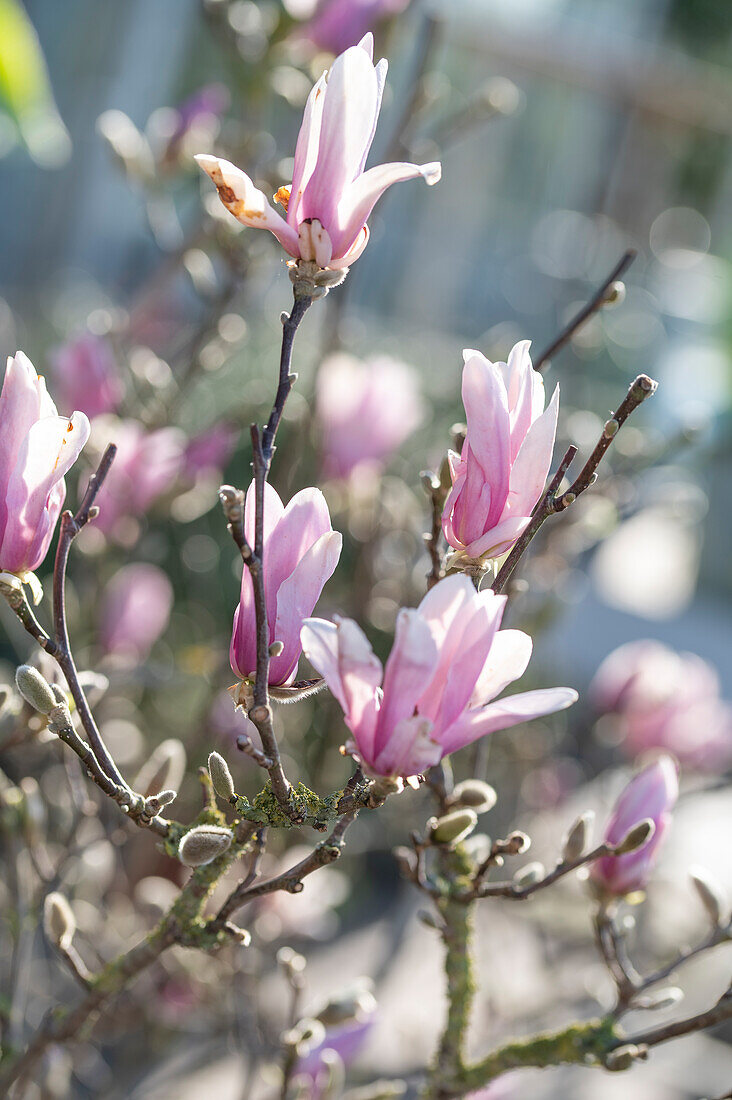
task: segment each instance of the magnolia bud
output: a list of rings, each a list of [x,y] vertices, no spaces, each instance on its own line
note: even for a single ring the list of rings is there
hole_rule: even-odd
[[[165,790],[146,799],[144,810],[145,814],[150,817],[155,817],[163,807],[173,802],[177,796],[177,792],[173,790]]]
[[[724,895],[718,883],[704,868],[696,867],[690,871],[690,876],[696,890],[714,926],[722,926],[725,922],[725,914],[728,908]]]
[[[182,863],[190,867],[197,867],[210,863],[229,848],[233,839],[231,833],[228,829],[212,825],[196,826],[184,835],[179,845],[179,857]]]
[[[655,831],[655,824],[652,819],[646,818],[631,828],[621,842],[613,850],[613,854],[617,856],[627,854],[635,851],[644,846],[653,835]]]
[[[478,818],[476,812],[471,809],[460,809],[447,814],[438,819],[431,819],[429,826],[430,837],[436,844],[456,844],[468,836],[476,826]]]
[[[503,849],[506,855],[512,855],[521,854],[529,849],[531,844],[531,840],[529,836],[523,832],[519,831],[515,831],[507,837],[503,843]]]
[[[449,799],[450,805],[471,808],[479,814],[487,812],[493,808],[497,801],[497,795],[492,785],[477,779],[468,779],[456,785]]]
[[[642,1049],[633,1044],[627,1044],[616,1048],[605,1057],[605,1066],[609,1071],[617,1072],[629,1069],[638,1058],[642,1056]]]
[[[517,871],[513,878],[513,885],[521,889],[535,884],[543,879],[546,873],[544,865],[539,862],[532,862]]]
[[[66,950],[70,947],[76,928],[76,922],[71,908],[67,900],[61,893],[53,892],[46,896],[44,903],[43,925],[45,933],[49,940],[62,950]]]
[[[664,988],[641,998],[634,998],[632,1003],[634,1008],[638,1008],[648,1010],[658,1010],[673,1007],[683,999],[684,995],[683,991],[678,987],[664,987]]]
[[[16,672],[16,683],[18,690],[27,703],[42,714],[48,715],[53,708],[57,706],[57,702],[50,685],[36,668],[28,664],[19,666]]]
[[[284,643],[280,640],[274,640],[269,647],[269,657],[274,658],[279,657],[282,653],[284,649]]]
[[[318,1012],[317,1017],[327,1028],[331,1028],[355,1021],[359,1021],[372,1015],[377,1007],[377,1003],[366,982],[362,982],[344,991],[329,1000],[325,1006]]]
[[[283,1034],[281,1038],[284,1046],[289,1047],[294,1047],[300,1056],[306,1055],[309,1051],[323,1042],[326,1034],[324,1025],[318,1019],[308,1018],[302,1018],[294,1027]]]
[[[623,281],[617,280],[609,287],[604,299],[605,306],[612,306],[622,304],[626,296],[626,287]]]
[[[178,740],[173,738],[165,740],[158,745],[140,770],[133,785],[135,790],[140,791],[146,798],[159,793],[164,789],[171,789],[179,790],[183,779],[186,763],[186,754],[183,744]]]
[[[216,752],[211,752],[208,758],[208,768],[212,783],[216,792],[222,799],[229,800],[233,798],[235,794],[234,782],[228,766],[223,756]]]
[[[591,810],[577,818],[567,833],[562,850],[562,862],[570,863],[580,858],[585,851],[590,830],[594,819],[594,814]]]
[[[492,842],[490,837],[485,833],[471,835],[465,842],[465,850],[468,856],[477,864],[483,863],[490,856],[492,848]]]

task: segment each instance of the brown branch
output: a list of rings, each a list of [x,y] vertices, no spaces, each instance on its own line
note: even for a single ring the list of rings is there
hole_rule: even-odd
[[[615,284],[621,277],[636,258],[637,253],[635,249],[629,249],[623,255],[612,271],[587,304],[568,324],[556,338],[538,357],[534,363],[534,369],[540,372],[548,365],[552,357],[562,350],[580,328],[595,314],[611,301],[615,292]]]
[[[427,588],[428,592],[440,580],[443,574],[443,560],[440,551],[440,540],[442,532],[442,513],[446,497],[446,492],[443,488],[440,479],[430,471],[423,471],[420,476],[424,487],[429,497],[431,506],[431,519],[429,532],[425,532],[423,537],[430,559],[430,570],[427,575]]]
[[[647,375],[639,375],[631,385],[625,398],[611,418],[606,422],[599,440],[576,479],[564,493],[557,495],[560,484],[577,452],[576,447],[572,446],[568,449],[547,490],[537,506],[528,526],[511,551],[500,570],[492,586],[493,592],[502,593],[523,554],[545,520],[551,515],[565,510],[594,482],[597,468],[619,430],[634,410],[656,391],[657,383]]]
[[[525,886],[517,885],[513,882],[500,882],[483,884],[468,893],[455,895],[457,900],[467,903],[477,898],[496,897],[502,897],[514,900],[524,900],[537,892],[550,886],[558,880],[583,866],[607,855],[612,854],[613,850],[612,846],[603,843],[592,850],[570,861],[562,861],[553,870],[538,881],[530,883]]]
[[[727,1020],[732,1019],[732,990],[728,990],[711,1009],[691,1017],[654,1028],[625,1039],[623,1043],[631,1043],[637,1046],[651,1047],[676,1038],[713,1027]]]
[[[110,444],[105,451],[97,469],[91,477],[80,506],[75,515],[68,511],[64,512],[61,518],[60,532],[54,568],[53,589],[54,619],[56,649],[54,655],[66,679],[92,750],[106,776],[123,789],[129,789],[110,754],[98,729],[79,679],[71,651],[68,632],[65,595],[66,573],[71,545],[78,534],[90,519],[95,500],[110,469],[116,453],[116,445]]]
[[[358,808],[343,814],[338,820],[329,837],[315,848],[308,856],[286,871],[270,879],[252,886],[248,877],[235,889],[218,912],[216,918],[216,925],[224,922],[241,906],[260,897],[281,890],[294,894],[302,891],[303,887],[302,879],[320,868],[333,862],[341,856],[344,834],[357,815]]]

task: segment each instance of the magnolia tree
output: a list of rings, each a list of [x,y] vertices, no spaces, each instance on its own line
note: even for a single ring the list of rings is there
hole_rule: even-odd
[[[165,572],[133,555],[139,518],[183,476],[214,501],[214,482],[236,445],[236,427],[225,422],[190,440],[175,425],[175,399],[165,416],[133,418],[107,341],[87,333],[53,357],[54,389],[68,414],[62,416],[23,351],[8,361],[0,402],[0,591],[33,644],[5,692],[3,826],[17,880],[8,884],[6,921],[16,923],[10,1008],[3,1018],[2,1093],[19,1097],[50,1078],[63,1050],[67,1077],[99,1018],[110,1043],[121,1043],[143,972],[155,972],[175,946],[249,979],[274,960],[258,937],[256,915],[338,861],[348,869],[350,841],[370,816],[384,814],[397,836],[396,862],[427,908],[422,916],[443,948],[445,1000],[433,1005],[442,1022],[434,1056],[403,1079],[385,1080],[377,1059],[355,1089],[347,1069],[373,1022],[376,1004],[366,986],[333,989],[326,1003],[303,1014],[304,958],[284,943],[275,957],[291,1009],[260,1008],[260,1037],[250,1044],[251,1088],[288,1099],[419,1095],[432,1100],[501,1096],[501,1078],[518,1068],[570,1065],[629,1072],[657,1046],[732,1018],[732,995],[670,1022],[624,1025],[630,1009],[652,1011],[677,1000],[667,980],[686,960],[730,938],[729,912],[711,878],[698,872],[693,881],[708,914],[709,931],[699,943],[642,971],[635,965],[626,902],[642,899],[672,819],[679,789],[679,767],[717,769],[729,763],[730,716],[707,665],[646,642],[618,651],[601,669],[592,690],[596,707],[623,723],[632,750],[652,750],[594,836],[589,812],[571,821],[549,867],[523,859],[508,873],[504,864],[528,851],[532,838],[518,828],[492,840],[477,827],[504,794],[486,782],[484,748],[491,735],[573,706],[578,693],[562,685],[510,691],[532,659],[530,634],[501,624],[527,549],[546,520],[551,528],[597,480],[601,461],[629,416],[657,387],[644,373],[636,377],[581,467],[575,445],[555,456],[560,387],[547,400],[542,369],[589,317],[620,298],[629,253],[547,353],[532,362],[528,341],[518,342],[503,363],[466,349],[461,384],[466,424],[457,427],[439,470],[421,474],[428,512],[422,594],[398,611],[390,653],[376,654],[358,618],[313,616],[324,586],[343,569],[341,536],[321,489],[308,485],[282,499],[269,480],[278,469],[309,468],[307,440],[277,448],[280,425],[298,375],[292,371],[296,336],[306,314],[337,294],[369,240],[369,216],[384,192],[398,182],[440,180],[440,164],[388,163],[366,169],[386,81],[386,61],[373,65],[371,34],[339,55],[310,91],[294,153],[291,182],[273,196],[281,214],[239,166],[201,150],[196,157],[229,214],[244,226],[269,230],[285,251],[295,302],[283,315],[280,367],[272,372],[273,405],[249,430],[250,481],[242,460],[239,483],[218,488],[231,557],[241,558],[241,587],[228,656],[236,682],[225,727],[235,735],[198,770],[204,804],[177,820],[171,812],[183,782],[185,751],[177,738],[160,743],[134,779],[126,775],[94,714],[102,698],[144,663],[170,617],[174,594]],[[603,1010],[517,1040],[466,1045],[476,989],[473,930],[480,907],[522,903],[568,876],[580,877],[599,952],[616,992]],[[417,377],[410,368],[379,355],[364,364],[341,351],[325,360],[315,388],[328,486],[340,485],[340,517],[363,504],[363,485],[377,486],[387,459],[426,415]],[[138,828],[154,872],[113,934],[75,901],[74,864],[93,818],[123,851]],[[100,667],[79,672],[70,639],[67,571],[75,544],[96,529],[118,564],[113,574],[97,554],[92,618],[77,628],[95,639]],[[316,725],[339,716],[341,753],[307,766],[295,747],[282,751],[282,703],[311,710]],[[37,921],[80,987],[46,1001],[39,990],[26,1014],[29,946]],[[184,106],[157,159],[159,173],[190,148],[190,137],[226,107],[220,89]],[[131,172],[153,164],[156,150],[128,122],[106,116],[101,127]],[[75,511],[63,511],[66,476],[86,445],[101,456]],[[31,745],[54,764],[54,798],[44,807],[45,783],[22,771]],[[346,6],[334,3],[307,32],[342,44]],[[52,582],[37,577],[59,528]],[[226,243],[234,286],[239,276],[239,237]],[[159,916],[146,936],[133,915],[152,908]],[[292,935],[305,933],[313,911],[303,902],[301,925],[290,923]],[[159,1003],[176,1001],[170,969]],[[201,340],[180,373],[192,380]],[[375,20],[378,6],[361,4],[357,20]],[[228,299],[224,295],[203,328],[217,324]],[[339,767],[343,778],[333,790],[321,785]],[[242,976],[241,997],[253,998],[253,983]],[[290,835],[308,845],[295,859]],[[388,532],[389,514],[371,521]],[[258,950],[265,964],[246,969]]]

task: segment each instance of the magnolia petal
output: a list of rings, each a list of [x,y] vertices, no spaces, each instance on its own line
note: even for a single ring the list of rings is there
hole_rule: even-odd
[[[557,385],[547,408],[534,422],[528,430],[511,469],[510,480],[509,508],[511,512],[522,516],[530,515],[535,505],[543,493],[551,464],[556,434],[559,398],[559,386]]]
[[[416,775],[439,762],[442,754],[441,747],[433,737],[433,724],[422,716],[414,715],[399,722],[392,732],[386,744],[371,763],[372,770],[378,774],[399,777]]]
[[[486,662],[476,682],[471,703],[473,707],[482,706],[496,697],[510,684],[522,676],[527,667],[532,653],[533,643],[529,635],[518,629],[499,630],[495,636]]]
[[[274,630],[274,639],[283,642],[284,648],[280,656],[270,659],[270,682],[274,684],[285,683],[296,669],[301,650],[300,633],[304,620],[311,615],[324,586],[336,569],[342,548],[342,536],[338,532],[328,531],[313,543],[296,566],[291,574],[281,585],[277,593],[277,606]]]
[[[508,551],[524,531],[531,519],[529,515],[506,518],[482,535],[465,546],[465,552],[469,558],[499,558]]]
[[[349,249],[368,219],[376,203],[387,189],[394,184],[421,176],[431,186],[438,182],[441,176],[441,165],[437,162],[420,165],[403,162],[396,162],[373,167],[353,180],[342,192],[342,197],[338,204],[336,225],[329,225],[335,256],[342,256]]]
[[[428,624],[416,609],[403,609],[398,613],[394,643],[386,665],[383,684],[384,694],[379,716],[377,736],[374,746],[374,754],[378,755],[385,747],[398,724],[404,719],[412,716],[417,702],[427,682],[437,666],[438,652]]]
[[[356,46],[349,48],[335,60],[328,76],[320,130],[317,160],[309,180],[303,191],[301,217],[317,217],[332,236],[335,256],[343,255],[347,248],[339,249],[333,239],[337,208],[341,195],[357,174],[365,158],[373,131],[378,99],[378,82],[374,67],[366,49]],[[356,237],[359,225],[347,244],[351,244]]]
[[[552,713],[565,709],[577,701],[578,695],[574,689],[561,687],[521,693],[467,712],[442,734],[439,738],[443,748],[443,755],[453,752],[488,734]]]
[[[269,483],[265,481],[264,488],[263,533],[265,546],[270,540],[274,531],[284,514],[285,507],[277,492]],[[252,481],[246,493],[244,508],[244,527],[247,540],[253,547],[255,540],[255,521],[256,501],[255,482]]]
[[[280,604],[279,590],[283,584],[293,573],[307,551],[323,536],[332,531],[327,503],[321,491],[314,488],[308,488],[297,493],[280,512],[276,522],[270,529],[265,539],[265,581],[267,592],[267,612],[269,621],[274,622],[276,611]],[[265,498],[265,516],[271,499]],[[311,616],[312,606],[305,614]],[[276,501],[281,504],[278,496]]]
[[[320,674],[345,712],[347,704],[341,681],[338,657],[339,648],[338,629],[335,623],[316,618],[309,618],[304,620],[300,635],[302,650],[310,663]]]
[[[244,172],[228,161],[206,154],[197,154],[195,159],[201,168],[211,179],[215,185],[222,203],[239,222],[247,226],[266,229],[273,233],[288,253],[294,257],[299,256],[297,235],[293,228],[271,208],[265,195]]]
[[[300,130],[298,136],[294,160],[291,192],[287,208],[287,223],[296,230],[299,223],[301,201],[304,190],[311,176],[317,160],[320,132],[325,95],[327,74],[323,73],[311,90],[306,105]]]

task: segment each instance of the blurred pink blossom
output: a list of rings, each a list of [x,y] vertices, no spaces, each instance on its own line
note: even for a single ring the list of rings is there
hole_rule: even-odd
[[[233,424],[222,421],[193,437],[189,440],[184,452],[184,468],[187,475],[194,478],[198,473],[211,473],[223,470],[235,449],[239,431]]]
[[[384,669],[357,623],[346,619],[335,624],[317,619],[307,619],[302,632],[303,650],[340,702],[360,756],[369,772],[393,777],[418,774],[447,755],[485,735],[571,706],[578,694],[567,687],[524,692],[493,703],[493,699],[524,672],[532,651],[531,637],[518,630],[498,630],[507,599],[488,590],[477,594],[469,578],[455,575],[440,582],[425,597],[417,609],[403,609],[398,616],[394,646]]]
[[[183,469],[185,437],[177,428],[163,428],[148,432],[137,420],[106,420],[95,423],[95,431],[99,441],[116,443],[117,453],[97,500],[100,510],[94,525],[107,534],[113,534],[120,519],[129,516],[140,518],[160,496],[171,488]]]
[[[718,675],[712,666],[695,654],[677,652],[654,640],[644,640],[620,646],[604,660],[593,679],[589,692],[599,711],[616,713],[619,717],[624,747],[629,754],[634,755],[656,748],[664,749],[675,755],[684,766],[709,771],[725,770],[732,760],[732,706],[721,699]]]
[[[339,1026],[328,1028],[324,1039],[305,1055],[299,1059],[295,1069],[294,1081],[299,1085],[309,1084],[308,1100],[319,1100],[326,1095],[326,1088],[330,1076],[327,1061],[324,1055],[330,1051],[346,1067],[355,1060],[365,1043],[374,1024],[373,1012],[364,1018],[350,1021]]]
[[[168,162],[174,160],[180,152],[182,144],[189,138],[192,132],[201,131],[208,132],[208,137],[215,136],[218,131],[220,118],[228,109],[230,102],[230,95],[226,85],[219,83],[211,83],[200,88],[176,107],[173,112],[174,124],[169,135],[162,159]]]
[[[99,415],[116,411],[124,395],[124,388],[111,347],[104,338],[89,333],[85,333],[57,349],[50,357],[55,389],[64,408],[79,408],[91,419]]]
[[[173,604],[173,588],[166,574],[156,566],[144,563],[136,563],[124,567],[117,572],[107,586],[103,595],[100,614],[99,640],[105,652],[140,661],[146,658],[153,645],[167,627]]]
[[[328,508],[323,494],[316,488],[305,489],[296,494],[285,507],[275,490],[267,483],[265,487],[264,522],[264,581],[270,644],[276,640],[283,643],[283,651],[269,662],[269,684],[276,686],[288,685],[294,680],[301,651],[300,632],[304,618],[311,614],[325,584],[336,568],[342,547],[342,536],[332,530]],[[256,621],[253,587],[249,570],[245,568],[242,577],[240,601],[234,615],[230,654],[231,669],[244,680],[256,670]],[[246,537],[253,545],[255,500],[253,483],[246,494],[244,522]]]
[[[424,405],[420,393],[417,373],[404,363],[382,355],[362,362],[348,354],[335,354],[326,359],[317,374],[316,409],[320,423],[324,473],[330,477],[346,479],[359,467],[366,467],[380,471],[392,455],[424,418]]]
[[[528,524],[532,511],[544,488],[551,462],[556,431],[559,391],[558,385],[546,410],[543,379],[532,367],[528,340],[514,346],[506,363],[490,363],[479,351],[465,350],[462,393],[466,413],[467,433],[461,455],[449,452],[452,488],[447,498],[443,514],[443,530],[448,543],[471,558],[498,557],[507,552]]]
[[[613,896],[621,896],[644,889],[651,874],[659,846],[671,822],[671,813],[678,798],[678,772],[676,762],[669,756],[662,756],[634,776],[618,798],[604,831],[604,840],[611,844],[618,845],[634,826],[649,817],[654,823],[655,831],[648,841],[638,850],[619,856],[608,856],[596,861],[591,868],[591,879],[600,890]]]
[[[78,457],[89,436],[89,422],[84,412],[73,412],[70,417],[60,416],[46,389],[45,383],[24,353],[19,351],[14,358],[8,358],[0,400],[0,570],[20,574],[35,570],[45,558],[66,494],[64,476]]]
[[[356,44],[383,19],[404,11],[411,0],[322,0],[317,5],[312,16],[303,27],[300,33],[314,44],[317,48],[337,54]]]
[[[265,195],[245,173],[227,161],[208,155],[197,155],[196,160],[213,181],[225,206],[242,224],[270,230],[292,257],[316,263],[319,268],[345,269],[361,255],[368,241],[367,221],[376,202],[391,184],[421,176],[431,185],[439,181],[441,169],[437,162],[420,166],[407,163],[386,164],[363,171],[374,138],[388,66],[385,59],[373,66],[373,37],[369,34],[357,45],[349,48],[335,60],[329,72],[322,75],[309,96],[296,146],[291,188],[279,188],[276,198],[286,209],[286,220],[276,213]]]

